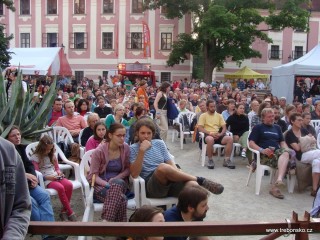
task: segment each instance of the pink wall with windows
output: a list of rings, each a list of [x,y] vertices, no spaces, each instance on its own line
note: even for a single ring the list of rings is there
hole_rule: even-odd
[[[166,61],[171,50],[161,50],[161,40],[160,25],[168,25],[172,35],[172,43],[177,37],[178,33],[187,31],[191,32],[191,16],[187,15],[183,20],[173,19],[167,19],[162,15],[160,10],[150,11],[145,11],[141,13],[132,13],[131,0],[114,0],[113,9],[113,13],[103,13],[103,0],[85,0],[85,14],[74,14],[74,1],[70,0],[57,0],[57,14],[47,14],[47,1],[30,1],[30,15],[20,16],[19,0],[14,0],[17,11],[11,14],[14,16],[14,24],[9,21],[9,11],[4,7],[4,16],[0,19],[0,23],[7,24],[8,28],[8,34],[13,33],[15,37],[10,43],[10,47],[20,47],[20,38],[19,31],[27,30],[30,35],[30,47],[43,47],[43,34],[54,32],[58,33],[58,46],[64,45],[67,58],[73,71],[83,71],[85,76],[98,76],[109,69],[115,69],[120,62],[129,63],[133,63],[137,61],[143,63],[150,63],[156,74],[156,78],[159,79],[162,72],[171,72],[171,80],[176,76],[182,76],[189,77],[192,69],[192,65],[191,61],[186,61],[182,64],[171,68],[166,68]],[[150,59],[143,56],[143,49],[128,49],[126,35],[133,29],[142,29],[142,21],[148,23],[150,29],[151,47],[152,55]],[[86,41],[88,46],[83,49],[74,49],[71,35],[77,31],[87,33]],[[106,29],[113,29],[113,49],[102,49],[102,33]]]
[[[278,31],[265,31],[272,40],[273,38],[273,43],[268,43],[257,39],[252,45],[253,48],[261,53],[261,58],[255,58],[244,60],[240,68],[236,64],[235,62],[229,61],[224,65],[224,69],[218,71],[213,75],[213,79],[220,81],[224,81],[224,74],[234,72],[245,66],[247,66],[253,70],[262,73],[267,74],[271,74],[272,68],[278,66],[282,65],[296,59],[293,58],[298,53],[295,51],[295,47],[302,47],[303,52],[301,56],[305,54],[313,48],[320,43],[320,35],[319,31],[320,25],[320,12],[316,11],[312,11],[309,23],[309,27],[310,29],[309,33],[305,32],[299,32],[292,30],[294,29],[287,28],[280,32]],[[270,57],[270,51],[272,45],[279,45],[279,59],[274,59]],[[268,29],[268,27],[265,23],[259,26],[260,29]],[[320,1],[314,1],[314,4],[320,9]]]

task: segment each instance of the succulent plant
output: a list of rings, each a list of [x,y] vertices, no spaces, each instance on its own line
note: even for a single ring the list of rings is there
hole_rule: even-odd
[[[2,137],[5,137],[8,133],[13,125],[17,125],[20,129],[24,140],[33,139],[39,136],[39,134],[44,132],[49,130],[44,128],[47,124],[47,117],[55,98],[55,94],[56,78],[53,82],[48,92],[44,95],[42,100],[38,107],[34,101],[33,103],[32,99],[34,95],[34,89],[31,93],[30,91],[24,92],[22,85],[22,75],[20,71],[18,71],[19,73],[16,79],[12,84],[12,93],[10,98],[7,102],[7,96],[6,91],[5,80],[1,73],[0,80],[0,132]]]

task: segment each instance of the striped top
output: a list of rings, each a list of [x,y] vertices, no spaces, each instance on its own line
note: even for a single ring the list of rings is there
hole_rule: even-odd
[[[149,175],[155,171],[159,164],[167,162],[167,161],[171,160],[169,153],[165,144],[163,141],[158,139],[155,139],[151,141],[151,147],[145,152],[143,164],[142,169],[140,175],[143,179],[146,179]],[[132,163],[135,161],[139,151],[140,143],[135,143],[130,146],[130,163]]]

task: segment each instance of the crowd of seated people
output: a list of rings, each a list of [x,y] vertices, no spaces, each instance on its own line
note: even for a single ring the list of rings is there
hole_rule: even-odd
[[[84,79],[80,84],[72,88],[57,90],[57,95],[47,120],[49,126],[61,126],[66,128],[77,143],[81,131],[80,143],[86,151],[94,150],[88,176],[89,183],[95,178],[94,191],[94,200],[104,204],[102,215],[104,221],[127,221],[127,196],[131,196],[128,187],[128,176],[141,177],[146,181],[146,191],[148,197],[164,198],[170,196],[177,197],[184,187],[201,187],[215,194],[221,194],[224,189],[218,178],[214,180],[192,175],[177,168],[166,146],[168,127],[167,110],[166,106],[169,99],[175,103],[180,113],[193,112],[197,114],[198,131],[204,133],[204,141],[207,146],[207,166],[210,170],[215,168],[213,143],[225,145],[223,166],[230,169],[235,169],[235,164],[231,158],[233,143],[238,142],[242,148],[240,155],[245,159],[248,154],[247,140],[250,130],[249,143],[250,147],[261,152],[263,164],[279,169],[269,193],[274,197],[283,199],[284,195],[280,191],[292,151],[296,151],[297,159],[313,165],[313,188],[311,194],[315,196],[319,182],[318,150],[312,148],[302,153],[298,137],[303,136],[317,137],[315,130],[310,124],[310,119],[320,119],[320,100],[313,105],[305,103],[287,104],[285,96],[278,98],[269,93],[261,99],[245,88],[234,88],[227,82],[214,86],[192,80],[175,81],[171,84],[165,81],[158,89],[153,86],[149,86],[145,80],[138,78],[129,90],[123,85],[109,86],[103,80],[101,84],[83,84],[89,80]],[[31,159],[35,169],[41,171],[44,177],[46,187],[57,189],[62,206],[60,216],[61,220],[77,221],[77,219],[71,207],[72,185],[60,170],[55,157],[53,140],[45,136],[40,139],[39,144]],[[265,130],[269,127],[278,136],[266,142]],[[27,175],[31,183],[30,196],[36,183],[34,177]],[[271,153],[270,146],[275,146],[275,152]],[[250,161],[250,167],[254,167],[254,160]],[[153,221],[152,215],[145,221]],[[15,148],[20,149],[18,141]]]

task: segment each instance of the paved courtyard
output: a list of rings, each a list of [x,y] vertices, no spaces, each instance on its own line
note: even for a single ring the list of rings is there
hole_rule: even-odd
[[[209,209],[205,221],[254,221],[261,222],[276,221],[285,222],[285,218],[291,218],[293,211],[297,212],[301,219],[305,211],[309,211],[313,202],[309,189],[299,194],[295,188],[294,194],[289,194],[285,188],[282,192],[285,196],[285,200],[276,199],[269,194],[269,176],[264,176],[261,185],[261,191],[259,196],[255,195],[255,176],[254,174],[248,187],[246,185],[246,181],[248,174],[247,161],[238,156],[235,159],[236,169],[234,170],[222,167],[222,159],[219,161],[215,158],[215,169],[210,170],[206,167],[202,167],[199,160],[200,154],[198,146],[188,138],[183,150],[180,149],[180,141],[171,142],[171,130],[169,131],[167,143],[171,154],[175,155],[175,160],[181,167],[184,171],[198,176],[202,176],[221,183],[225,188],[224,192],[220,195],[215,195],[211,194],[209,200]],[[83,213],[83,206],[80,191],[76,191],[72,198],[72,205],[80,221]],[[259,239],[263,236],[222,236],[220,237],[212,237],[212,239],[226,240],[233,239]],[[59,199],[55,197],[52,201],[57,220],[60,207]],[[312,234],[309,239],[320,239],[320,234]],[[96,221],[101,221],[99,212],[95,217]],[[294,239],[293,236],[278,238],[281,239]],[[28,239],[41,239],[29,235]],[[74,236],[67,239],[76,239]]]
[[[255,195],[255,173],[252,177],[248,187],[246,185],[247,178],[249,172],[246,166],[248,161],[239,156],[235,157],[235,161],[236,169],[232,170],[222,166],[223,158],[219,161],[214,157],[215,169],[211,170],[206,167],[201,167],[199,158],[200,152],[198,144],[192,143],[191,140],[187,140],[183,150],[180,149],[180,143],[177,139],[173,144],[171,141],[171,136],[170,132],[167,142],[171,152],[176,158],[176,162],[187,172],[198,176],[202,176],[221,183],[225,187],[224,192],[220,195],[211,195],[209,199],[209,210],[207,214],[206,221],[255,221],[260,222],[277,221],[281,221],[285,222],[285,218],[291,218],[293,210],[302,218],[304,211],[310,211],[314,198],[310,196],[310,190],[300,193],[295,189],[294,194],[289,194],[286,188],[281,192],[285,195],[285,199],[281,200],[273,197],[269,194],[269,176],[264,176],[261,185],[260,195]],[[258,239],[263,236],[237,236],[231,237],[223,236],[221,237],[211,237],[214,239]],[[310,239],[320,239],[320,234],[311,235]],[[292,239],[292,236],[280,238],[278,239]]]

